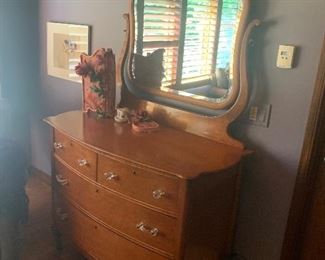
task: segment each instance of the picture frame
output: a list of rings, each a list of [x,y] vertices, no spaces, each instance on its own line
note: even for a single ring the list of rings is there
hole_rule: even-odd
[[[87,25],[53,22],[47,22],[47,69],[48,75],[55,77],[80,83],[82,82],[82,78],[75,73],[75,68],[79,63],[81,54],[90,55],[90,39],[91,27]]]

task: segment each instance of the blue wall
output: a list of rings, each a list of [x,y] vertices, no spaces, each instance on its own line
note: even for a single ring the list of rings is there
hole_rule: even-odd
[[[254,54],[255,64],[252,74],[257,81],[256,85],[259,89],[257,103],[273,104],[270,128],[263,128],[245,125],[237,125],[236,134],[251,148],[256,152],[242,179],[242,189],[236,246],[237,251],[245,255],[248,259],[265,260],[279,259],[298,166],[311,102],[325,29],[325,1],[321,0],[306,1],[275,0],[253,0],[251,16],[262,18],[263,23],[256,33],[257,40],[255,44]],[[278,69],[275,65],[277,53],[279,44],[290,44],[298,46],[296,66],[293,70]]]

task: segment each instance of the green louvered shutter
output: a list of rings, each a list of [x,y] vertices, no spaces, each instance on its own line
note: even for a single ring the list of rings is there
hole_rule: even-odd
[[[137,52],[143,55],[150,53],[159,48],[165,48],[164,60],[165,76],[163,80],[163,85],[168,86],[175,84],[176,80],[176,76],[178,56],[180,31],[181,13],[181,0],[138,0],[138,4],[143,5],[143,13],[137,12],[138,25],[143,23],[142,31],[139,27],[136,31],[141,33],[141,37],[138,37],[137,46]]]
[[[237,0],[136,0],[137,10],[135,10],[137,24],[136,33],[136,53],[144,55],[150,53],[159,48],[165,48],[164,62],[165,76],[162,85],[168,87],[174,87],[177,82],[181,85],[175,87],[181,89],[185,85],[197,86],[213,78],[217,69],[221,68],[226,69],[230,67],[229,60],[232,60],[232,56],[234,45],[234,40],[238,27],[238,17],[242,9],[241,1]],[[220,24],[220,15],[223,21]],[[186,7],[181,7],[186,4]]]

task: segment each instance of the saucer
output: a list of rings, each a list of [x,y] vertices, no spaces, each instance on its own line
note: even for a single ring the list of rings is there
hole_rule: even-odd
[[[128,118],[127,117],[125,118],[120,118],[116,116],[115,115],[114,120],[119,123],[123,123],[128,122]]]
[[[138,133],[145,133],[155,131],[159,128],[159,124],[154,121],[151,121],[147,122],[133,122],[132,125],[132,130]]]

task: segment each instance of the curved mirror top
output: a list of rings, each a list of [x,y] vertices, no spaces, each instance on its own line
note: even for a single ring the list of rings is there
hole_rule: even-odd
[[[233,104],[239,91],[239,52],[242,33],[242,27],[247,14],[246,0],[133,0],[134,24],[134,41],[132,46],[133,54],[130,66],[134,84],[137,89],[155,97],[160,96],[162,97],[213,109],[223,109]]]

